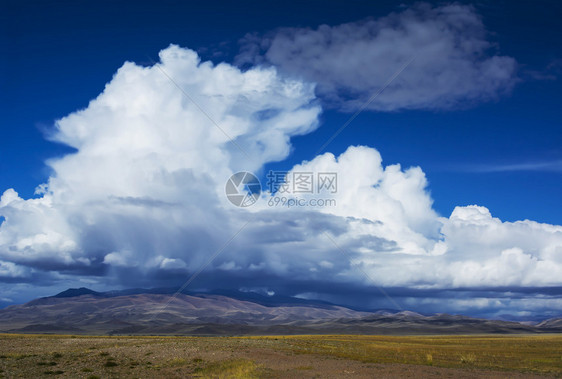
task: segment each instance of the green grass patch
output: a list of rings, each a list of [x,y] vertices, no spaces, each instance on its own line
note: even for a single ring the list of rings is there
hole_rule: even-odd
[[[214,362],[204,367],[195,370],[196,375],[204,377],[223,378],[259,378],[259,366],[254,362],[250,360],[240,359],[230,360]]]

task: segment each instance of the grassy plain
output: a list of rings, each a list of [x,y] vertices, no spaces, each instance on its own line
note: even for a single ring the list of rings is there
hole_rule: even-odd
[[[484,377],[562,377],[562,335],[405,336],[278,336],[256,337],[111,337],[44,335],[6,335],[0,335],[0,377],[78,377],[91,379],[113,377],[203,377],[207,378],[350,377],[453,377],[457,378]]]

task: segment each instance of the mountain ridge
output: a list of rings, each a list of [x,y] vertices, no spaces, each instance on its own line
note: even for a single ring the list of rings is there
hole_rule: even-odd
[[[483,319],[459,315],[439,314],[425,315],[409,311],[383,311],[369,312],[355,310],[334,304],[286,297],[265,296],[261,294],[230,291],[219,293],[175,293],[171,289],[131,290],[100,292],[83,287],[69,289],[52,296],[39,298],[21,305],[13,305],[0,311],[0,333],[51,333],[74,334],[115,335],[132,334],[153,335],[237,335],[260,334],[464,334],[487,333],[562,333],[562,319],[549,319],[535,325],[519,322]]]

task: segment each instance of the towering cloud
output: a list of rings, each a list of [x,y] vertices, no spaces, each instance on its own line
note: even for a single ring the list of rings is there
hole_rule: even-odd
[[[229,231],[228,221],[221,206],[225,179],[238,169],[257,170],[267,162],[285,158],[289,152],[289,137],[309,132],[317,127],[320,108],[315,105],[312,85],[280,78],[274,69],[253,69],[243,73],[228,64],[201,63],[195,52],[171,45],[160,53],[161,62],[148,68],[129,63],[123,65],[102,93],[85,108],[57,121],[51,139],[77,149],[76,153],[48,161],[53,173],[48,182],[38,187],[39,199],[22,200],[13,189],[5,190],[0,203],[0,214],[6,218],[0,229],[0,258],[18,266],[80,272],[91,270],[98,274],[112,266],[158,267],[169,268],[175,261],[181,269],[183,260],[190,262],[207,253],[220,241],[217,234]],[[6,263],[10,276],[28,271],[13,269]]]

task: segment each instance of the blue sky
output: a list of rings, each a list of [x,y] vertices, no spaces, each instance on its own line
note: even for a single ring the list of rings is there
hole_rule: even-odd
[[[316,70],[295,67],[294,62],[299,59],[306,63],[306,57],[284,55],[275,50],[275,43],[314,31],[322,24],[328,25],[335,34],[339,25],[348,23],[362,29],[364,20],[379,20],[393,13],[400,14],[416,7],[414,2],[377,1],[237,2],[82,2],[61,1],[57,3],[2,1],[0,44],[5,56],[0,65],[0,194],[11,187],[24,199],[33,198],[37,186],[48,181],[55,170],[44,162],[78,151],[53,135],[56,121],[89,105],[100,94],[126,60],[148,68],[160,60],[158,53],[172,44],[197,52],[202,61],[223,62],[246,69],[258,66],[275,67],[281,75],[317,83],[315,102],[322,108],[317,125],[301,135],[291,132],[290,153],[279,159],[267,160],[253,169],[264,177],[268,170],[288,170],[304,161],[313,161],[320,147],[355,113],[358,105],[348,105],[378,88],[353,87],[352,78],[333,91],[328,87],[334,83],[316,78],[326,67],[319,65]],[[474,34],[478,42],[485,41],[490,46],[475,53],[477,61],[499,56],[516,63],[504,85],[490,84],[490,94],[462,95],[450,106],[441,98],[434,103],[417,105],[415,98],[377,105],[360,113],[324,151],[338,156],[346,152],[349,146],[364,145],[376,149],[382,157],[384,166],[399,163],[404,171],[411,166],[420,166],[427,180],[426,192],[433,201],[433,211],[447,219],[457,206],[480,205],[504,222],[527,220],[556,225],[562,225],[562,162],[561,101],[562,46],[560,42],[562,6],[555,1],[500,1],[455,3],[469,14],[477,16],[485,29],[458,31],[459,36]],[[34,286],[44,286],[46,292],[75,282],[81,271],[75,267],[50,269],[38,264],[29,266],[33,273],[26,276],[22,289],[5,296],[13,301],[26,299]],[[245,60],[244,50],[257,39],[266,49]],[[414,73],[423,56],[415,60],[397,79],[396,83]],[[64,280],[46,280],[53,272],[69,274]],[[93,272],[112,270],[100,267],[83,270],[85,279]],[[547,284],[527,282],[517,284],[523,287],[541,287]],[[425,6],[434,9],[447,4],[439,2]],[[432,21],[431,16],[420,15],[423,24]],[[4,261],[25,265],[16,259],[12,261],[3,253]],[[92,273],[94,288],[101,275]],[[555,243],[548,251],[558,251]],[[475,78],[486,77],[477,71]],[[391,72],[399,68],[389,64]]]

